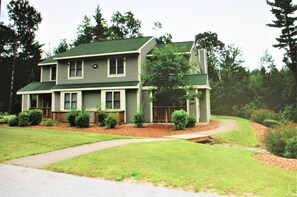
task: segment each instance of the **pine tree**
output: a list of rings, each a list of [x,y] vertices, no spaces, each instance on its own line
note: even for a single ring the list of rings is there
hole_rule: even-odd
[[[102,16],[101,11],[101,10],[98,5],[95,11],[95,15],[93,15],[94,20],[95,18],[96,25],[93,27],[94,41],[99,41],[106,40],[108,36],[108,27],[106,23],[106,22]]]
[[[272,1],[266,0],[267,4],[272,7],[271,11],[275,16],[276,20],[272,21],[272,23],[266,25],[270,27],[281,28],[281,35],[277,38],[278,44],[273,45],[274,47],[279,48],[285,49],[286,53],[284,57],[284,61],[289,68],[295,79],[296,99],[297,97],[297,23],[296,25],[297,19],[296,13],[297,9],[297,5],[293,4],[293,0],[276,0]],[[296,108],[297,106],[297,99],[296,101]]]

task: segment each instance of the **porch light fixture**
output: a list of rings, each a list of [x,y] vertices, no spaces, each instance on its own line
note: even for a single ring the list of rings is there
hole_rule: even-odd
[[[97,69],[98,68],[98,64],[93,64],[93,69]]]

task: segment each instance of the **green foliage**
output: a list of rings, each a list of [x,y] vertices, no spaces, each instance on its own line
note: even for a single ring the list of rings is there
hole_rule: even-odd
[[[76,124],[75,120],[78,115],[79,115],[80,111],[72,110],[70,110],[66,115],[67,122],[71,125],[70,126],[74,127],[72,126],[76,126]]]
[[[97,119],[99,123],[97,124],[100,126],[105,126],[105,120],[107,116],[107,113],[103,111],[99,110],[98,112],[97,110]]]
[[[251,120],[258,123],[263,124],[263,121],[266,119],[272,119],[276,120],[277,118],[277,114],[270,110],[266,109],[256,109],[258,110],[254,110],[251,114]]]
[[[89,17],[85,15],[83,19],[82,24],[78,25],[77,36],[77,37],[73,44],[75,46],[77,46],[84,43],[91,43],[93,40],[93,28],[92,26],[90,17]]]
[[[106,128],[110,129],[111,128],[115,128],[116,124],[117,124],[117,120],[115,116],[110,114],[110,116],[109,114],[105,120],[105,122]]]
[[[29,119],[30,125],[39,125],[41,123],[42,119],[43,112],[40,110],[36,109],[34,110],[29,110]]]
[[[188,128],[190,128],[195,127],[196,123],[196,117],[194,116],[188,116],[188,122],[186,126]]]
[[[54,126],[58,124],[58,121],[52,120],[44,120],[46,121],[42,121],[41,124],[47,126]]]
[[[68,44],[66,39],[61,39],[59,45],[58,43],[58,47],[54,49],[53,54],[54,55],[58,55],[56,54],[62,53],[66,51],[70,48],[69,44]]]
[[[111,25],[109,29],[110,33],[110,38],[113,39],[120,39],[133,38],[140,37],[143,35],[140,33],[141,25],[141,21],[134,17],[134,14],[131,12],[126,12],[123,14],[118,11],[114,13],[111,18]]]
[[[89,113],[88,113],[84,111],[82,111],[75,119],[76,126],[81,128],[85,128],[89,127]]]
[[[285,121],[283,120],[288,120],[293,121],[297,123],[297,109],[292,105],[288,105],[286,106],[285,107],[285,108],[279,112],[279,116],[280,120]]]
[[[284,156],[288,158],[293,158],[297,159],[297,136],[292,137],[294,138],[287,139],[286,144]]]
[[[30,116],[28,111],[24,111],[20,113],[19,113],[18,117],[19,123],[18,121],[18,126],[25,127],[25,126],[29,126],[30,124],[29,119],[30,121]]]
[[[293,125],[282,125],[273,129],[270,130],[268,134],[265,138],[264,141],[266,145],[267,149],[267,150],[276,155],[286,157],[285,153],[288,140],[289,140],[290,144],[288,148],[289,150],[289,152],[294,149],[295,145],[295,141],[291,141],[290,139],[295,138],[297,137],[297,125],[295,124],[291,124]]]
[[[8,121],[9,126],[18,126],[19,120],[19,119],[16,115],[14,118],[10,119],[9,123]]]
[[[250,119],[251,114],[254,110],[259,109],[264,107],[264,105],[258,100],[254,101],[252,101],[239,107],[235,106],[234,105],[233,110],[232,114],[235,116],[240,117],[247,119]]]
[[[264,125],[268,127],[273,127],[277,126],[281,124],[281,122],[271,119],[265,119],[263,122]]]
[[[144,127],[143,126],[144,118],[144,116],[142,112],[139,112],[135,114],[134,117],[134,121],[135,127],[140,128]]]
[[[187,75],[190,74],[191,66],[188,61],[183,54],[179,53],[184,49],[182,48],[178,49],[170,45],[166,45],[163,47],[155,47],[152,53],[153,57],[147,60],[144,66],[147,70],[147,74],[142,76],[143,80],[147,81],[149,85],[156,88],[150,90],[153,94],[153,101],[158,102],[159,105],[168,106],[176,103],[178,104],[184,101],[186,99],[180,95],[180,91],[177,90],[189,84],[187,79]]]
[[[0,124],[8,124],[10,120],[16,117],[16,115],[15,115],[4,114],[0,116]]]
[[[181,130],[185,129],[187,124],[188,124],[188,116],[187,112],[186,112],[183,110],[177,110],[173,112],[171,116],[171,120],[174,124],[175,128],[175,130]]]

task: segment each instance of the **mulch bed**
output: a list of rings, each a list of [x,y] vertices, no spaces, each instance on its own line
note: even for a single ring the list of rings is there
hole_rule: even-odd
[[[32,126],[32,128],[42,128],[60,130],[66,130],[82,132],[87,132],[105,134],[122,135],[126,136],[149,137],[161,137],[173,135],[191,133],[196,132],[205,131],[217,128],[219,125],[219,121],[210,121],[210,123],[206,124],[202,123],[192,128],[187,128],[186,130],[176,131],[173,124],[148,124],[143,128],[137,128],[132,125],[125,124],[121,125],[117,125],[116,128],[112,129],[107,129],[104,127],[95,126],[91,126],[88,128],[81,128],[71,127],[67,124],[60,123],[56,126],[53,126],[49,127],[40,125],[36,126]]]
[[[283,169],[297,171],[297,159],[291,159],[277,156],[272,154],[262,153],[263,154],[259,154],[255,155],[255,158],[270,165],[278,167]],[[256,129],[258,136],[257,134],[260,144],[261,147],[265,147],[264,140],[265,136],[269,130],[268,128],[260,124],[256,123],[251,123],[252,127]]]

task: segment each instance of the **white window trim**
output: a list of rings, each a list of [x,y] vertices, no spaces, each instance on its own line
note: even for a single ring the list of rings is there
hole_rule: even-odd
[[[108,78],[121,77],[125,77],[126,75],[126,64],[127,58],[125,57],[123,57],[123,74],[110,74],[110,59],[112,58],[108,58],[107,63],[107,76]],[[116,58],[116,73],[117,71],[118,66],[117,61],[118,63],[118,57],[114,57]]]
[[[112,111],[125,111],[126,109],[126,101],[125,90],[102,90],[101,93],[101,106],[103,110]],[[120,109],[106,109],[106,92],[120,92]]]
[[[50,81],[54,81],[53,82],[57,80],[57,66],[51,66],[50,69]],[[54,80],[52,80],[52,73],[53,67],[56,67],[56,79]]]
[[[75,63],[75,67],[76,65],[75,69],[77,69],[77,61],[81,61],[82,63],[82,76],[78,76],[77,78],[77,76],[73,77],[70,77],[70,61],[68,62],[67,73],[67,79],[70,80],[83,79],[84,77],[84,60],[76,60],[74,61]]]
[[[77,109],[75,110],[81,110],[82,106],[82,92],[80,91],[74,91],[70,92],[61,92],[60,106],[60,110],[63,111],[69,111],[72,109],[65,109],[65,104],[64,100],[65,98],[65,94],[70,93],[77,93]]]

